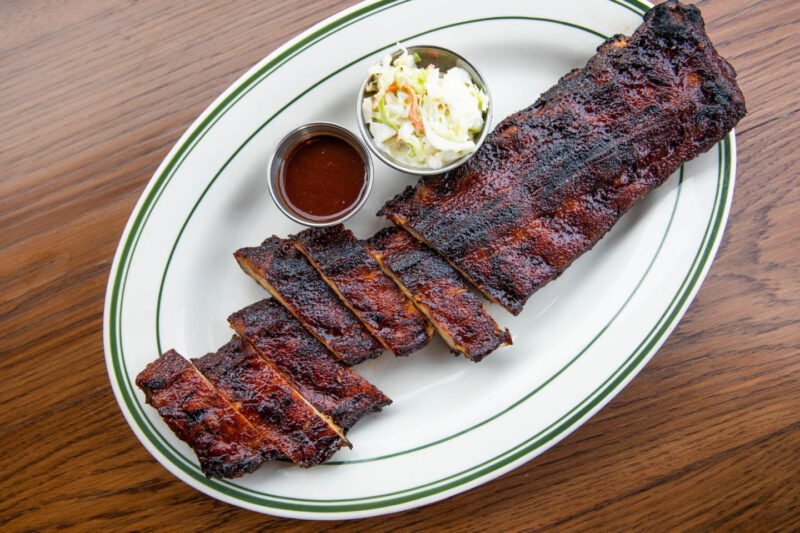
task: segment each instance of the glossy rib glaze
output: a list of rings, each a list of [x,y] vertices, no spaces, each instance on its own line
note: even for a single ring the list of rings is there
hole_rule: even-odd
[[[384,228],[366,242],[367,248],[376,260],[396,281],[405,290],[422,312],[426,314],[442,337],[454,351],[462,353],[477,362],[500,346],[512,343],[508,330],[501,330],[480,301],[467,287],[465,281],[453,267],[434,251],[399,228]]]
[[[346,430],[350,428],[363,416],[369,412],[376,411],[391,403],[390,399],[351,368],[340,361],[303,327],[301,323],[276,300],[267,298],[234,313],[227,319],[235,331],[245,339],[307,400],[336,424]]]
[[[323,278],[372,333],[388,349],[398,356],[403,356],[420,349],[428,343],[433,333],[433,329],[426,319],[390,278],[381,269],[364,245],[349,230],[339,225],[307,229],[292,238],[295,244],[307,257]]]
[[[192,361],[199,371],[237,408],[240,413],[282,453],[300,466],[307,467],[324,462],[343,445],[350,445],[341,434],[341,430],[328,421],[282,378],[278,372],[262,359],[249,343],[239,337],[235,337],[217,351]]]
[[[147,403],[153,406],[175,435],[190,446],[198,457],[202,471],[208,477],[234,478],[253,471],[264,463],[278,455],[273,443],[268,440],[223,397],[198,371],[193,365],[174,350],[170,350],[148,365],[136,378],[136,385],[144,391]]]
[[[266,289],[304,324],[306,328],[345,363],[352,365],[377,356],[383,351],[383,346],[342,302],[300,251],[290,241],[273,236],[263,242],[261,246],[241,249],[234,254],[242,269]]]

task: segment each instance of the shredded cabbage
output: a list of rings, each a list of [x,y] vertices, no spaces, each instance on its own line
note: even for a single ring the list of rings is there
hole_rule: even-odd
[[[370,132],[378,147],[393,158],[409,166],[436,169],[449,164],[476,150],[475,140],[484,125],[484,116],[489,104],[487,94],[473,83],[468,73],[462,68],[454,67],[443,74],[431,64],[423,68],[416,67],[421,57],[409,55],[404,48],[402,54],[393,61],[390,55],[386,55],[380,62],[369,69],[370,79],[366,88],[369,95],[362,100],[362,114]]]

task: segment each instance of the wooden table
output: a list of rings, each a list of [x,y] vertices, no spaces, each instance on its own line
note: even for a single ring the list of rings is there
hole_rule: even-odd
[[[211,100],[260,58],[311,24],[353,3],[349,0],[314,2],[300,0],[186,3],[104,0],[62,2],[0,2],[0,337],[0,531],[65,527],[89,531],[163,529],[402,530],[667,529],[795,529],[800,527],[800,185],[800,150],[797,146],[800,99],[800,8],[795,0],[707,0],[699,2],[715,45],[737,67],[750,112],[737,129],[739,155],[736,193],[724,240],[708,277],[678,328],[643,372],[599,414],[547,453],[491,483],[420,510],[353,522],[314,523],[266,517],[212,500],[174,478],[143,449],[119,412],[106,375],[101,332],[105,284],[118,239],[137,198],[169,148]]]

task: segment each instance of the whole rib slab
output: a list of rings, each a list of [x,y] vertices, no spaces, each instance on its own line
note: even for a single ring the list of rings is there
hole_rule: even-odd
[[[467,163],[447,174],[425,177],[388,202],[380,212],[438,251],[490,298],[516,315],[533,292],[562,273],[578,257],[591,248],[637,200],[666,180],[679,166],[709,149],[730,131],[746,112],[743,96],[736,83],[734,69],[717,54],[704,29],[704,23],[697,8],[670,1],[649,10],[643,23],[631,37],[617,35],[604,43],[583,69],[571,71],[531,106],[504,119]]]

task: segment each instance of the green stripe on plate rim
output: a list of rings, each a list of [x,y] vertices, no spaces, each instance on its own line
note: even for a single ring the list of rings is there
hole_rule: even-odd
[[[684,282],[665,313],[653,329],[621,367],[597,389],[562,418],[541,432],[506,452],[464,471],[440,480],[406,490],[364,498],[344,500],[307,500],[260,494],[231,484],[205,478],[194,463],[177,461],[142,423],[141,416],[135,409],[141,407],[124,386],[120,369],[121,353],[118,349],[121,302],[120,287],[124,290],[123,271],[125,280],[135,244],[154,204],[179,165],[208,129],[243,95],[277,68],[312,44],[361,19],[407,1],[398,2],[384,1],[366,6],[330,23],[289,47],[245,80],[224,99],[195,127],[161,172],[138,211],[121,252],[116,274],[113,279],[108,327],[114,376],[131,414],[153,445],[176,466],[196,480],[214,490],[233,498],[267,507],[315,512],[342,512],[363,510],[400,504],[448,490],[486,475],[544,446],[573,426],[594,407],[604,400],[643,362],[672,326],[686,304],[697,283],[720,236],[721,225],[727,210],[731,178],[731,150],[733,133],[719,144],[720,170],[717,186],[717,195],[703,242]],[[337,505],[312,505],[313,501]],[[639,2],[630,1],[631,5],[643,5]],[[336,502],[352,502],[343,505]],[[302,505],[294,502],[309,502]]]

